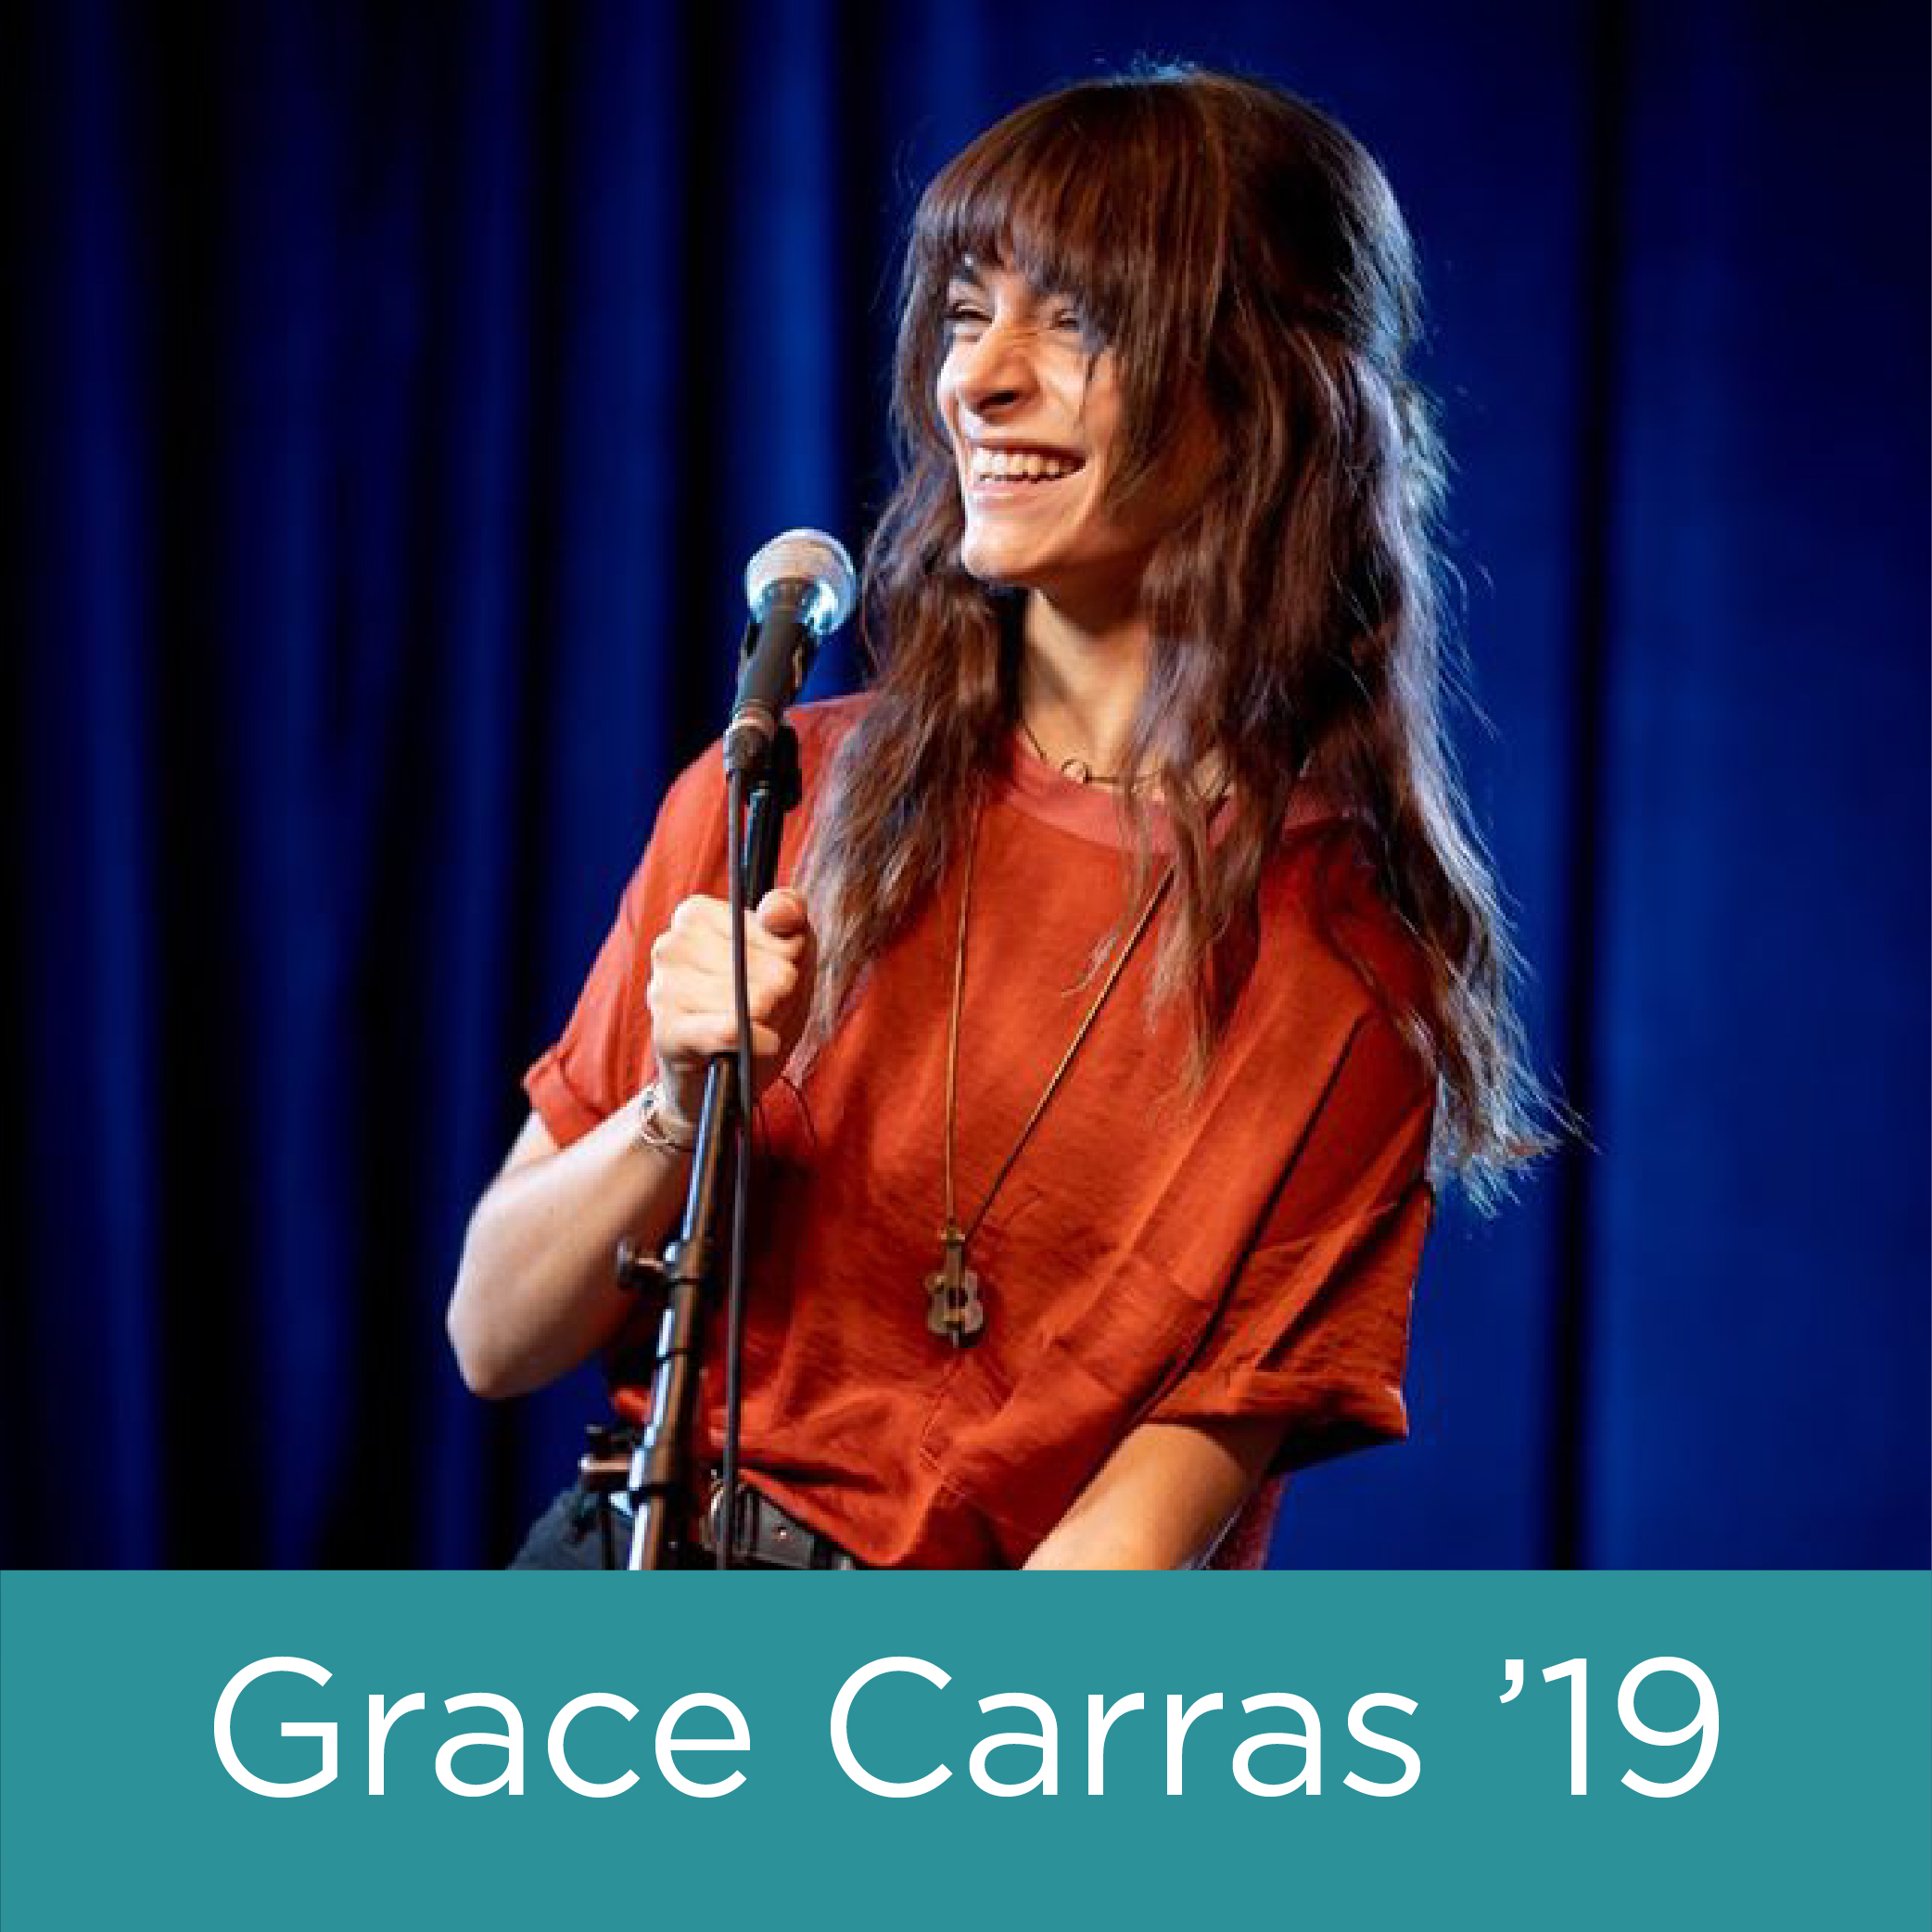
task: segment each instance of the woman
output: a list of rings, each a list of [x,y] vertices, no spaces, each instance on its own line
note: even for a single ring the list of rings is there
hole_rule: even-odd
[[[807,787],[772,894],[747,922],[762,1136],[743,1411],[744,1469],[768,1515],[814,1562],[1163,1568],[1200,1561],[1276,1476],[1338,1451],[1400,1435],[1409,1295],[1440,1169],[1487,1193],[1533,1142],[1494,890],[1464,818],[1442,741],[1430,522],[1440,475],[1425,412],[1402,366],[1417,324],[1409,241],[1371,158],[1329,118],[1264,85],[1189,70],[1075,85],[1017,110],[949,163],[922,197],[909,253],[895,377],[903,474],[868,561],[868,631],[879,666],[869,695],[796,712]],[[527,1079],[534,1112],[473,1220],[449,1319],[464,1377],[489,1395],[527,1391],[615,1343],[628,1309],[610,1275],[618,1239],[656,1242],[681,1203],[705,1060],[732,1044],[720,780],[709,756],[679,780],[566,1033]],[[539,1529],[525,1561],[571,1561],[561,1506]],[[721,1394],[715,1346],[701,1408],[702,1454],[716,1458]]]

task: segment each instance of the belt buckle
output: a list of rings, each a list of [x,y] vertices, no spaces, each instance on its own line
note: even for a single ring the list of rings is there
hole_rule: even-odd
[[[765,1560],[759,1548],[762,1527],[758,1493],[741,1482],[738,1486],[739,1506],[735,1511],[728,1509],[726,1489],[721,1479],[714,1478],[705,1515],[705,1525],[711,1551],[729,1548],[729,1560],[733,1567],[745,1560]],[[728,1524],[728,1516],[738,1519]],[[744,1521],[748,1514],[749,1525]]]
[[[705,1544],[714,1555],[725,1543],[723,1521],[724,1510],[724,1485],[721,1480],[714,1478],[710,1487],[710,1493],[705,1514]],[[731,1553],[732,1561],[736,1559],[737,1553],[734,1548]]]
[[[786,1569],[810,1569],[815,1536],[770,1504],[759,1492],[741,1482],[738,1487],[739,1506],[737,1511],[729,1510],[723,1481],[714,1479],[705,1519],[713,1550],[728,1545],[731,1562],[752,1561]],[[737,1516],[744,1523],[731,1522],[729,1545],[726,1541],[729,1516]]]

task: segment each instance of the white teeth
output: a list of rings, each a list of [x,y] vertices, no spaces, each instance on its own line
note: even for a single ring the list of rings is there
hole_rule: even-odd
[[[973,480],[1049,480],[1069,476],[1081,466],[1077,462],[1061,456],[1033,451],[1010,451],[980,449],[972,452],[971,471]]]

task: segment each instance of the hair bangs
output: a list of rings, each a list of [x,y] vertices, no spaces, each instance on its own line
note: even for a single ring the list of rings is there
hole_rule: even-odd
[[[1091,135],[1077,113],[1025,111],[997,126],[956,158],[934,180],[920,206],[912,238],[916,289],[936,306],[951,275],[968,259],[1021,274],[1036,288],[1073,298],[1099,337],[1114,340],[1128,323],[1138,264],[1121,246],[1119,202],[1125,184],[1096,161]]]

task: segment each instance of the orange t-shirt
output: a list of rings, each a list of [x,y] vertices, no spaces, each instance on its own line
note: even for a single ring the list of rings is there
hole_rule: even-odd
[[[946,1051],[960,881],[957,866],[875,961],[844,1023],[794,1087],[776,1083],[761,1106],[744,1359],[741,1450],[748,1480],[872,1565],[985,1568],[1023,1562],[1135,1423],[1274,1414],[1286,1427],[1277,1470],[1406,1432],[1402,1390],[1411,1290],[1433,1199],[1425,1174],[1435,1086],[1337,939],[1399,1000],[1416,986],[1414,947],[1375,894],[1346,820],[1303,808],[1263,878],[1256,962],[1200,1095],[1183,1096],[1188,1016],[1147,1003],[1155,931],[1145,936],[971,1244],[988,1319],[976,1344],[960,1351],[928,1330],[926,1277],[939,1265]],[[988,793],[980,818],[964,978],[955,1162],[960,1221],[973,1215],[1096,993],[1094,949],[1120,922],[1127,884],[1116,801],[1019,753]],[[632,1098],[647,1077],[649,946],[683,896],[724,893],[724,786],[715,753],[679,778],[562,1039],[529,1070],[526,1089],[555,1141],[566,1145]],[[807,803],[788,822],[778,877],[792,878],[820,771],[864,699],[795,710]],[[722,1418],[721,1324],[714,1314],[700,1407],[700,1455],[717,1459]]]

